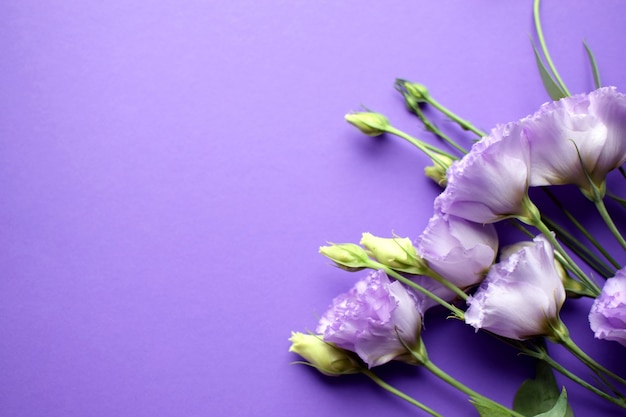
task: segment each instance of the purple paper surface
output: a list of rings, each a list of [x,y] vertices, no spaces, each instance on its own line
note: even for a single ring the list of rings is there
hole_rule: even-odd
[[[305,366],[289,365],[299,357],[288,352],[290,331],[310,331],[333,298],[365,273],[349,274],[333,267],[316,251],[327,242],[358,242],[362,232],[417,237],[427,223],[438,188],[422,174],[428,159],[398,137],[365,138],[343,120],[343,115],[363,105],[387,115],[398,127],[436,144],[407,110],[392,84],[397,76],[426,84],[435,98],[483,129],[528,115],[546,100],[528,37],[533,33],[531,2],[471,1],[332,2],[174,1],[143,2],[69,0],[0,3],[0,225],[0,415],[13,417],[60,416],[332,416],[425,415],[358,375],[330,379]],[[603,84],[626,89],[624,66],[626,3],[616,0],[598,3],[560,0],[542,4],[544,30],[554,61],[573,93],[594,89],[582,39],[591,46],[599,63]],[[510,406],[517,387],[533,374],[533,361],[438,311],[426,317],[425,342],[434,363],[480,392]],[[477,416],[465,397],[421,369],[394,364],[380,368],[382,377],[446,416]],[[625,375],[624,348],[616,343],[595,340],[586,320],[591,300],[569,301],[561,314],[576,341],[600,362]],[[576,416],[618,415],[623,412],[558,376],[559,384],[565,384]],[[432,112],[438,124],[468,146],[472,138]],[[588,376],[561,348],[550,346],[554,356]],[[599,224],[591,231],[612,246],[610,237]]]

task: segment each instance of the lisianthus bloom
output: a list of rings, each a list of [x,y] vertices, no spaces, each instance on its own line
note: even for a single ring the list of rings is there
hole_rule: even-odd
[[[565,98],[558,101],[544,104],[536,113],[522,120],[523,132],[529,143],[530,161],[530,186],[574,184],[590,195],[590,185],[585,170],[596,187],[603,190],[605,178],[608,172],[622,165],[626,160],[626,96],[620,93],[613,87],[605,87],[587,94],[581,94]]]
[[[355,284],[351,290],[335,298],[331,306],[320,320],[316,332],[322,335],[324,340],[344,349],[355,352],[370,367],[378,366],[395,359],[410,358],[406,346],[412,347],[417,345],[422,324],[422,314],[416,302],[416,297],[399,282],[391,282],[384,271],[379,270],[372,273]]]
[[[551,335],[554,323],[559,323],[558,314],[565,300],[565,290],[555,265],[553,248],[544,236],[537,236],[533,241],[534,245],[524,247],[493,266],[475,294],[467,299],[468,307],[464,321],[477,329],[484,329],[505,337],[520,340],[543,335]]]
[[[322,340],[321,335],[305,334],[298,332],[292,332],[292,337],[288,340],[293,343],[288,350],[301,356],[308,362],[322,373],[330,376],[334,376],[357,373],[362,370],[357,358],[353,357],[353,353],[348,352]]]
[[[521,137],[521,128],[517,122],[497,126],[489,135],[473,145],[471,151],[460,160],[454,163],[447,172],[447,188],[435,199],[435,208],[444,213],[451,214],[478,223],[492,223],[508,217],[526,216],[527,212],[522,203],[528,192],[528,149],[526,141]]]
[[[478,284],[482,279],[494,261],[498,247],[498,237],[494,226],[490,224],[477,224],[452,215],[435,212],[429,221],[427,226],[416,242],[418,254],[426,261],[429,267],[454,285],[462,289]]]
[[[620,269],[613,278],[609,278],[606,282],[599,297],[595,299],[589,314],[589,319],[591,328],[595,333],[596,338],[616,341],[626,347],[626,269]]]

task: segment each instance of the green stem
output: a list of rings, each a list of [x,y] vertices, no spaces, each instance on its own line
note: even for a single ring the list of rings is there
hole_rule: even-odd
[[[424,275],[428,276],[452,291],[459,297],[463,300],[467,300],[468,296],[464,291],[455,285],[451,283],[442,276],[435,271],[428,267]]]
[[[590,384],[579,377],[551,358],[544,349],[538,348],[538,351],[524,350],[524,353],[528,355],[544,361],[551,366],[555,370],[571,380],[604,399],[609,401],[623,408],[626,408],[626,401],[622,398],[616,398],[611,396],[605,392]]]
[[[481,138],[488,135],[481,130],[475,127],[472,123],[468,121],[463,119],[445,107],[429,95],[426,99],[429,104],[430,104],[459,125],[462,129],[471,131]]]
[[[552,245],[562,256],[566,261],[569,268],[581,281],[581,282],[590,292],[596,296],[599,295],[601,291],[597,284],[590,279],[574,261],[564,249],[554,236],[550,229],[546,225],[541,218],[539,211],[532,201],[526,196],[522,202],[527,212],[527,217],[519,217],[519,220],[535,227],[545,236]]]
[[[549,53],[547,47],[543,33],[541,24],[540,19],[539,8],[540,0],[535,0],[534,3],[533,13],[535,26],[542,51],[546,59],[547,64],[554,75],[556,80],[560,86],[563,92],[568,96],[572,95],[571,94],[565,85],[560,76],[553,63]]]
[[[368,268],[375,269],[381,269],[398,281],[399,281],[406,285],[411,287],[430,298],[436,302],[450,310],[458,319],[464,320],[464,312],[436,295],[418,284],[403,276],[387,266],[373,260],[369,260],[366,264]]]
[[[558,239],[564,242],[572,251],[597,272],[605,278],[611,277],[615,275],[615,270],[611,268],[585,246],[575,238],[566,230],[544,215],[542,219],[551,230],[555,231]],[[618,264],[615,268],[622,269]],[[607,256],[612,259],[608,252]],[[602,251],[606,252],[602,247]]]
[[[600,215],[611,232],[623,248],[626,249],[626,242],[617,228],[606,208],[606,207],[602,198],[597,195],[594,199],[594,203]]]
[[[548,195],[553,202],[565,215],[574,225],[592,244],[596,248],[615,268],[620,269],[620,265],[612,257],[602,246],[572,214],[558,200],[551,191],[546,188],[543,188],[544,192]],[[587,250],[590,256],[596,257],[591,252]],[[577,242],[580,248],[585,246]],[[571,240],[576,240],[571,236],[570,234]],[[599,259],[594,259],[599,262]],[[560,231],[563,233],[563,230]]]
[[[361,371],[361,372],[368,377],[378,385],[387,391],[398,397],[419,408],[432,416],[437,417],[443,417],[443,416],[427,406],[392,386],[384,381],[370,370],[365,369]]]
[[[473,402],[488,404],[504,412],[513,417],[524,417],[523,415],[500,404],[478,393],[451,376],[437,366],[429,359],[424,346],[421,342],[419,346],[416,350],[411,350],[411,354],[431,373],[458,390],[468,395]]]
[[[468,151],[457,143],[447,135],[444,133],[435,125],[429,120],[419,106],[415,106],[414,111],[417,116],[424,125],[426,129],[434,134],[439,137],[451,146],[459,151],[464,154],[468,154]]]
[[[431,158],[435,162],[447,168],[445,162],[438,159],[438,156],[443,156],[455,160],[460,159],[432,145],[426,143],[390,125],[386,130],[387,133],[392,134],[401,138],[407,141],[415,146],[424,153]]]
[[[607,376],[621,384],[626,385],[626,380],[606,368],[587,355],[571,338],[569,334],[569,331],[563,322],[558,318],[558,322],[552,325],[553,334],[549,338],[555,342],[560,344],[563,346],[600,377],[603,375]]]

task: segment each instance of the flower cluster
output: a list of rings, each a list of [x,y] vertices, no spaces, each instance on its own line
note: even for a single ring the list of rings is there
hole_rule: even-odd
[[[409,141],[430,157],[434,164],[425,173],[445,188],[433,203],[434,212],[425,229],[414,240],[400,237],[383,238],[364,233],[359,245],[350,243],[322,247],[319,251],[347,271],[372,270],[346,293],[336,297],[318,322],[314,335],[293,334],[291,349],[327,375],[362,372],[387,389],[370,369],[394,360],[422,366],[467,394],[483,415],[539,415],[549,410],[545,409],[510,409],[492,401],[455,380],[430,361],[420,335],[426,311],[435,306],[443,306],[464,323],[494,335],[528,355],[540,359],[585,388],[616,405],[626,409],[625,380],[591,359],[572,340],[558,313],[568,298],[591,297],[595,299],[589,315],[590,328],[598,339],[615,340],[626,347],[626,270],[597,242],[593,241],[603,258],[573,238],[562,225],[546,218],[529,196],[530,187],[542,187],[549,193],[550,186],[573,185],[590,201],[624,250],[626,243],[603,202],[608,194],[606,176],[626,163],[626,96],[613,87],[599,87],[590,93],[564,97],[541,106],[537,112],[514,122],[499,125],[486,134],[437,103],[423,85],[397,80],[397,86],[408,106],[429,130],[464,154],[460,159],[394,128],[387,117],[372,112],[352,113],[346,116],[347,121],[369,136],[393,134]],[[431,124],[419,107],[429,104],[478,137],[468,153]],[[541,338],[561,344],[599,376],[605,385],[595,385],[578,377],[551,359]],[[501,248],[494,223],[511,220],[527,236],[517,244]],[[553,379],[546,378],[546,392],[556,392],[551,409],[565,408],[566,396],[560,395]],[[438,414],[423,404],[403,394],[399,395],[433,416]],[[586,268],[606,279],[602,289]],[[574,261],[569,252],[576,254],[584,263]],[[581,223],[572,222],[588,236]],[[564,217],[571,219],[571,214],[563,207]],[[524,395],[524,384],[517,394]]]

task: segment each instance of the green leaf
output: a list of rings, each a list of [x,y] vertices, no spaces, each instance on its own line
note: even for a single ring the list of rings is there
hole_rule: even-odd
[[[534,417],[573,417],[573,413],[572,413],[567,401],[567,393],[564,387],[558,399],[552,408],[546,412],[537,415]]]
[[[567,95],[560,87],[548,71],[540,56],[536,46],[532,40],[531,41],[534,52],[539,72],[545,89],[548,94],[552,100],[558,100],[567,96]]]
[[[543,413],[551,411],[558,402],[563,394],[560,394],[552,369],[545,361],[538,360],[536,366],[536,378],[527,380],[522,383],[515,396],[513,404],[513,409],[518,412],[527,416],[537,416]],[[567,414],[558,415],[559,417],[566,416],[572,416],[571,411],[567,405],[567,401],[565,400]],[[545,415],[552,417],[552,414]]]
[[[510,417],[510,413],[505,411],[493,404],[480,398],[473,398],[470,402],[472,403],[479,413],[480,417]]]
[[[591,65],[595,88],[597,89],[601,87],[599,72],[594,56],[590,48],[584,40],[583,44],[587,53]]]

